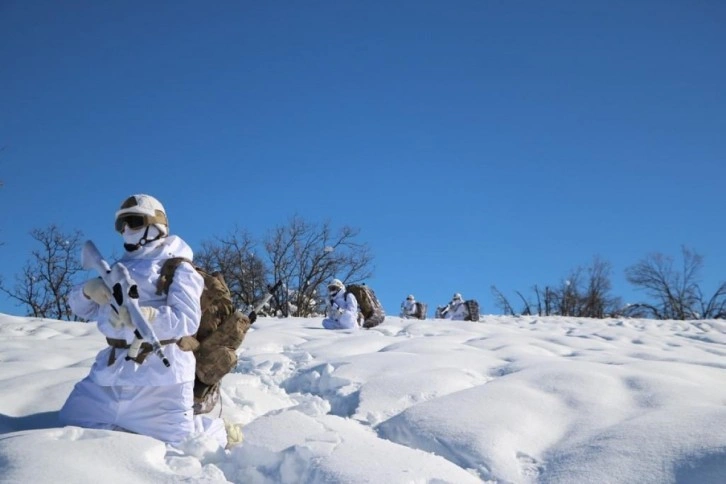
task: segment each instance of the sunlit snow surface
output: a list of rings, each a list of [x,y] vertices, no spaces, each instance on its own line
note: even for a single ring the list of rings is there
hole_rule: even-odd
[[[57,413],[75,383],[87,374],[96,352],[106,343],[94,325],[0,315],[0,483],[117,483],[208,482],[265,483],[361,482],[382,483],[492,482],[511,483],[722,483],[726,481],[726,329],[724,321],[671,321],[483,316],[479,324],[436,320],[414,321],[388,317],[382,326],[366,331],[332,331],[321,329],[321,319],[259,319],[245,338],[236,371],[223,379],[222,417],[244,424],[244,443],[226,452],[203,436],[193,436],[178,450],[148,437],[119,432],[58,426]]]

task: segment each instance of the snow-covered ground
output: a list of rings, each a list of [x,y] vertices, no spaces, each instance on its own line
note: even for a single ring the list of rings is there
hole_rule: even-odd
[[[120,432],[59,427],[56,414],[75,383],[86,375],[95,354],[105,341],[94,325],[0,315],[0,483],[152,483],[175,482],[297,483],[311,482],[434,483],[496,482],[501,483],[724,483],[726,474],[726,321],[671,321],[484,316],[479,324],[436,320],[414,321],[388,317],[383,325],[368,331],[323,331],[320,319],[260,319],[246,336],[236,372],[224,378],[222,416],[244,424],[245,442],[229,451],[218,449],[203,437],[192,438],[177,450],[151,438]]]

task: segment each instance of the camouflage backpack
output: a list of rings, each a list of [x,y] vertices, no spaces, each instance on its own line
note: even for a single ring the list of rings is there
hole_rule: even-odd
[[[351,284],[346,286],[346,296],[350,293],[354,295],[358,303],[359,312],[358,317],[358,321],[359,325],[365,328],[369,328],[374,327],[382,323],[385,318],[385,313],[373,290],[364,284]]]
[[[194,414],[209,413],[219,401],[219,387],[222,377],[231,371],[237,364],[237,352],[251,324],[248,317],[239,311],[235,310],[229,289],[220,272],[211,274],[196,266],[190,260],[183,258],[170,258],[163,264],[157,284],[157,294],[167,294],[177,267],[183,262],[191,263],[204,280],[204,287],[200,301],[202,314],[199,329],[194,336],[183,337],[178,344],[183,350],[193,351],[196,358],[196,367],[194,387]]]
[[[415,302],[415,311],[414,315],[417,319],[424,320],[426,319],[427,308],[427,304],[420,302]]]
[[[467,308],[468,312],[468,316],[463,320],[467,321],[471,321],[478,322],[480,317],[478,301],[472,299],[464,302]]]

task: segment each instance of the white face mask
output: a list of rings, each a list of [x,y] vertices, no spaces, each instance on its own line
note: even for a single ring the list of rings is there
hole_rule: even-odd
[[[139,243],[141,239],[145,236],[146,240],[151,240],[155,238],[160,235],[160,231],[153,225],[148,227],[148,234],[146,231],[146,226],[139,229],[133,230],[126,226],[122,235],[125,244],[131,245],[135,245]]]

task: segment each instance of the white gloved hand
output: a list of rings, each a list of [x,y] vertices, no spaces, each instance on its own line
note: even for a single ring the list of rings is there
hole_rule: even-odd
[[[343,309],[339,308],[337,308],[336,311],[336,315],[339,317],[343,315],[344,311]]]
[[[112,294],[110,290],[103,281],[101,278],[95,278],[87,281],[83,286],[82,291],[85,297],[100,305],[108,304],[111,300]]]
[[[153,323],[156,318],[158,314],[158,310],[152,307],[148,306],[141,306],[139,309],[144,318],[149,324]]]
[[[118,315],[115,311],[110,312],[109,323],[116,329],[120,329],[126,326],[132,328],[134,328],[128,309],[124,306],[119,307]],[[151,324],[155,320],[158,313],[158,310],[152,307],[146,306],[141,306],[139,309],[142,315],[147,322]]]
[[[226,449],[229,449],[243,442],[244,436],[242,430],[242,423],[231,423],[224,419],[224,425],[227,436],[227,442]]]

